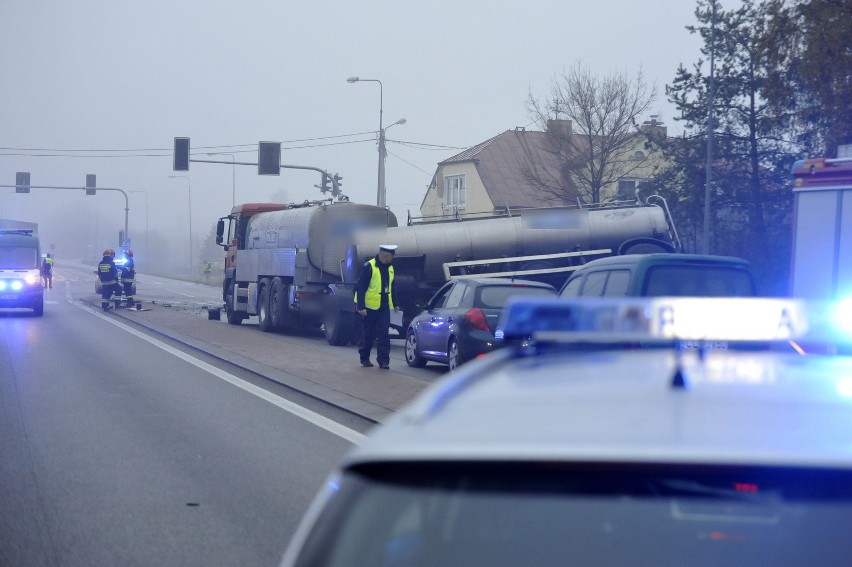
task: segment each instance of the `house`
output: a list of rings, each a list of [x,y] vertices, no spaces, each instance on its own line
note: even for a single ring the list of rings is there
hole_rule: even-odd
[[[506,131],[440,162],[420,207],[420,214],[425,217],[485,216],[522,208],[574,205],[584,202],[571,173],[559,151],[558,144],[567,139],[584,140],[581,136],[572,133],[570,120],[550,120],[547,132],[526,130],[520,127]],[[609,184],[604,191],[609,200],[635,200],[639,183],[650,176],[656,167],[655,160],[650,160],[644,147],[645,136],[637,134],[636,141],[617,164],[617,181]],[[641,132],[665,136],[665,127],[652,116],[652,120],[642,125]]]

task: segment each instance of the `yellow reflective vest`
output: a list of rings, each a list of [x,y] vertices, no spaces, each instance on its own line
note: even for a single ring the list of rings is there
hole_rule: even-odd
[[[381,274],[379,269],[376,264],[376,259],[373,258],[366,263],[370,264],[372,271],[372,276],[367,290],[364,297],[364,304],[366,308],[376,310],[380,308],[381,304]],[[392,288],[394,277],[394,270],[392,265],[388,265],[388,287],[387,292],[389,308],[393,309],[394,305],[392,295]],[[357,305],[358,298],[356,291],[354,299]]]

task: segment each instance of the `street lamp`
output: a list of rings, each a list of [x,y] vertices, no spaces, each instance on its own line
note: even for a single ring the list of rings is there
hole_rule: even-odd
[[[170,175],[169,178],[183,178],[187,180],[188,186],[188,195],[189,217],[189,246],[190,268],[190,274],[193,275],[194,265],[192,247],[192,224],[191,201],[191,181],[189,176],[179,175]]]
[[[235,155],[231,153],[223,152],[217,152],[215,153],[207,153],[207,155],[213,157],[221,155],[226,155],[230,156],[232,164],[232,207],[235,206]]]
[[[386,207],[386,201],[385,172],[384,164],[386,152],[385,151],[385,129],[383,126],[383,87],[381,81],[377,79],[366,79],[355,76],[347,78],[347,82],[351,83],[360,82],[375,82],[379,84],[380,90],[380,103],[379,142],[378,153],[379,151],[378,170],[377,199],[377,205],[381,207]],[[405,123],[405,119],[401,119],[390,126]]]

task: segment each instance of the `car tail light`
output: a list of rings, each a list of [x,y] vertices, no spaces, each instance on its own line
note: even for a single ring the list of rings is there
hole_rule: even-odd
[[[486,317],[480,308],[472,308],[465,314],[464,318],[467,325],[471,328],[486,331],[490,331],[490,329]]]

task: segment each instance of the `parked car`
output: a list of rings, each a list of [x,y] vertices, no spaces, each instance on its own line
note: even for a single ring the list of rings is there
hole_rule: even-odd
[[[452,372],[461,363],[498,348],[503,342],[495,337],[495,331],[504,307],[509,297],[520,295],[553,296],[557,290],[548,284],[533,281],[496,278],[473,278],[449,281],[431,298],[425,309],[412,320],[406,332],[405,354],[408,365],[414,367],[423,367],[430,361],[446,364]]]
[[[749,263],[745,260],[733,257],[691,254],[659,253],[655,254],[633,254],[607,257],[591,261],[576,270],[565,283],[560,292],[561,297],[592,297],[687,296],[720,297],[751,297],[759,295],[756,280]]]

